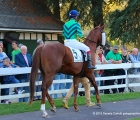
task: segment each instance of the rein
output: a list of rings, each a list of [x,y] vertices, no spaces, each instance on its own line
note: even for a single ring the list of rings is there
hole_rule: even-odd
[[[85,38],[85,39],[95,43],[98,43],[93,40],[91,40],[87,38]]]

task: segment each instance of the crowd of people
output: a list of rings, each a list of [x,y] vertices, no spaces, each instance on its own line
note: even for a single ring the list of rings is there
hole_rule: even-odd
[[[140,53],[137,48],[133,48],[133,49],[129,51],[125,46],[121,46],[120,49],[118,45],[111,47],[111,46],[107,44],[103,50],[103,48],[99,46],[96,50],[96,64],[113,64],[130,63],[139,63],[140,61]],[[114,76],[121,75],[125,75],[125,73],[124,69],[108,69],[110,70],[105,70],[95,71],[94,73],[95,77],[108,76]],[[98,86],[105,86],[117,84],[125,84],[125,79],[118,79],[116,80],[111,80],[99,81],[97,82]],[[118,91],[115,87],[114,89],[106,89],[103,91],[105,95],[106,94],[115,93],[119,92],[120,93],[124,93],[125,88],[118,88]],[[132,68],[128,70],[128,73],[133,74],[138,74],[140,72],[138,68]],[[139,79],[129,79],[129,82],[139,82]],[[135,90],[134,86],[133,88],[129,88],[130,92],[134,92]]]
[[[22,44],[18,44],[17,41],[13,41],[11,45],[12,45],[13,51],[12,50],[11,55],[6,55],[6,54],[3,50],[3,43],[4,42],[0,41],[0,68],[8,68],[25,67],[31,67],[32,65],[32,58],[36,49],[34,50],[33,55],[29,54],[27,51],[27,46],[26,46]],[[16,75],[0,76],[0,83],[3,84],[20,83],[30,82],[29,81],[29,74],[19,74],[21,75]],[[61,83],[56,83],[58,84],[54,84],[53,88],[54,90],[63,89],[68,89],[70,88],[72,83],[65,83],[67,84]],[[29,88],[25,86],[26,87],[22,87],[14,88],[14,91],[10,94],[18,94],[29,93]],[[72,77],[73,76],[63,74],[61,73],[57,73],[54,78],[54,80],[67,79],[71,79]],[[9,88],[5,88],[7,89],[1,89],[1,95],[9,95]],[[25,98],[19,98],[19,102],[27,102],[29,98],[27,97],[23,97]],[[37,40],[37,46],[43,45],[44,44],[43,40],[39,40],[41,39]],[[11,103],[7,98],[7,100],[3,100],[0,102],[6,104]],[[41,90],[41,86],[37,85],[39,86],[36,86],[36,92],[40,92]],[[41,100],[41,96],[39,95],[34,97],[34,100]],[[42,79],[42,77],[40,74],[38,77],[39,81],[43,80]],[[58,97],[57,94],[54,94],[54,98],[56,98]],[[65,93],[63,93],[62,96],[63,97],[67,94]],[[52,87],[52,85],[50,88],[51,91]]]
[[[140,53],[139,53],[137,48],[134,48],[130,51],[129,52],[125,46],[121,46],[120,50],[122,51],[120,53],[119,48],[120,47],[116,46],[110,47],[110,45],[106,44],[105,48],[103,48],[100,46],[97,47],[96,50],[95,56],[96,64],[112,64],[131,63],[139,63],[140,61]],[[34,51],[32,56],[27,51],[27,46],[20,44],[18,45],[17,41],[13,41],[12,44],[13,51],[11,52],[11,56],[6,55],[5,51],[4,53],[3,50],[3,43],[4,42],[0,41],[0,67],[3,68],[7,68],[26,67],[31,67],[32,65],[32,58],[34,54]],[[1,84],[21,83],[28,82],[29,82],[29,74],[19,74],[21,75],[16,75],[0,76],[0,80]],[[95,75],[95,77],[107,76],[124,75],[125,73],[126,72],[122,69],[113,69],[109,70],[101,70],[97,71],[95,70],[93,74]],[[117,84],[125,84],[125,79],[119,79],[117,80],[118,81],[114,80],[96,81],[98,86],[103,86],[114,85],[115,82],[117,82]],[[50,91],[53,87],[54,90],[63,89],[70,89],[72,85],[72,83],[57,83],[50,87]],[[25,86],[26,87],[20,87],[14,88],[14,90],[12,94],[18,94],[29,93],[29,88]],[[112,89],[106,89],[103,91],[101,91],[105,93],[103,94],[118,93],[116,92],[123,93],[125,88],[120,88],[119,87],[118,92],[116,88]],[[72,79],[72,76],[63,74],[61,73],[57,73],[54,78],[54,80],[68,79]],[[1,95],[9,95],[9,88],[7,88],[1,90]],[[25,98],[19,98],[19,102],[27,102],[29,98],[27,97],[23,97]],[[136,74],[140,73],[138,68],[135,69],[131,69],[130,72]],[[44,44],[42,40],[37,40],[37,46]],[[1,103],[7,104],[11,102],[7,99],[8,100],[2,100]],[[34,100],[41,100],[41,96],[40,95],[34,97]],[[36,86],[36,92],[37,92],[41,91],[41,86]],[[66,93],[62,93],[62,98],[63,96],[64,100],[66,99],[65,96],[67,97],[68,95],[66,96]],[[133,79],[129,81],[132,82],[140,82],[136,79]],[[42,79],[42,77],[40,74],[38,77],[39,81],[43,80]],[[135,90],[134,88],[130,88],[130,92],[134,92]],[[58,98],[58,94],[54,94],[53,98]],[[73,95],[72,94],[72,92],[71,92],[69,96]]]
[[[32,58],[30,54],[28,53],[27,52],[27,47],[24,45],[23,45],[19,47],[17,41],[13,41],[12,44],[13,52],[12,50],[11,55],[6,55],[5,51],[4,53],[3,50],[3,43],[1,40],[0,45],[1,52],[0,55],[0,61],[1,59],[0,63],[1,65],[0,67],[4,68],[8,68],[25,67],[31,67],[32,62]],[[19,75],[15,75],[17,76],[12,75],[4,76],[5,77],[1,76],[0,78],[1,84],[5,84],[18,83],[22,83],[30,81],[28,79],[28,74],[21,74]],[[29,91],[28,87],[22,87],[18,88],[14,88],[14,90],[12,94],[17,94],[28,93]],[[9,95],[9,88],[5,88],[7,89],[2,89],[1,91],[1,95]],[[26,98],[19,98],[19,102],[27,102],[28,100],[27,96]],[[7,104],[11,101],[8,100],[3,100],[0,102]]]

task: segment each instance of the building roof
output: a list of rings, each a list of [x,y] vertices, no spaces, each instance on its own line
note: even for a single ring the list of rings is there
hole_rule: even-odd
[[[0,0],[0,28],[11,29],[26,29],[43,30],[62,30],[63,22],[55,18],[49,10],[45,4],[44,0]]]

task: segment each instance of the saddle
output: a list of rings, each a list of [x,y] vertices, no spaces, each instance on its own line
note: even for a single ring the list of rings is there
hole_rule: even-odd
[[[87,55],[85,51],[77,49],[67,46],[68,47],[69,47],[72,53],[74,60],[74,62],[83,62],[83,65],[81,71],[80,70],[79,77],[81,78],[86,76],[83,74],[84,70],[85,63],[84,65],[85,61],[87,61]]]
[[[77,49],[67,46],[68,47],[69,47],[71,51],[73,56],[74,62],[83,62],[87,61],[87,55],[85,51]]]

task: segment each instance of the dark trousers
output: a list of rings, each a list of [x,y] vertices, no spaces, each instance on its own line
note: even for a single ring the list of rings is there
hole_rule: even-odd
[[[4,84],[3,76],[0,76],[0,83],[3,84]],[[1,96],[5,95],[5,89],[1,89]]]
[[[116,71],[116,75],[125,75],[125,71],[123,69],[119,69]],[[118,79],[118,84],[125,84],[125,79]],[[124,88],[125,90],[124,86],[123,88],[118,88],[119,92],[124,92]]]
[[[3,77],[4,76],[0,76],[0,83],[3,84],[4,84]],[[4,95],[5,95],[5,90],[3,89],[1,89],[1,96]]]
[[[104,86],[104,81],[102,79],[100,82],[100,86]],[[104,71],[101,75],[101,77],[104,77]]]
[[[104,72],[104,76],[114,76],[115,75],[115,71],[105,70]],[[105,86],[114,85],[115,80],[105,80],[104,85]],[[110,93],[109,89],[105,89],[104,92],[104,94],[110,94]],[[117,90],[118,89],[114,88],[110,90],[114,91],[112,92],[115,93],[117,92]]]
[[[113,71],[107,70],[104,71],[104,76],[114,76],[121,75],[125,75],[125,71],[122,69],[117,69]],[[105,80],[105,84],[104,82],[105,86],[111,85],[114,85],[115,80]],[[118,84],[125,84],[125,79],[118,79],[117,82],[118,80]],[[110,93],[109,89],[105,89],[107,90],[104,90],[104,94],[109,94]],[[124,88],[125,90],[124,86],[123,88],[118,88],[119,92],[124,92]],[[117,91],[117,89],[115,88],[111,90],[114,92],[112,93],[116,93]]]

